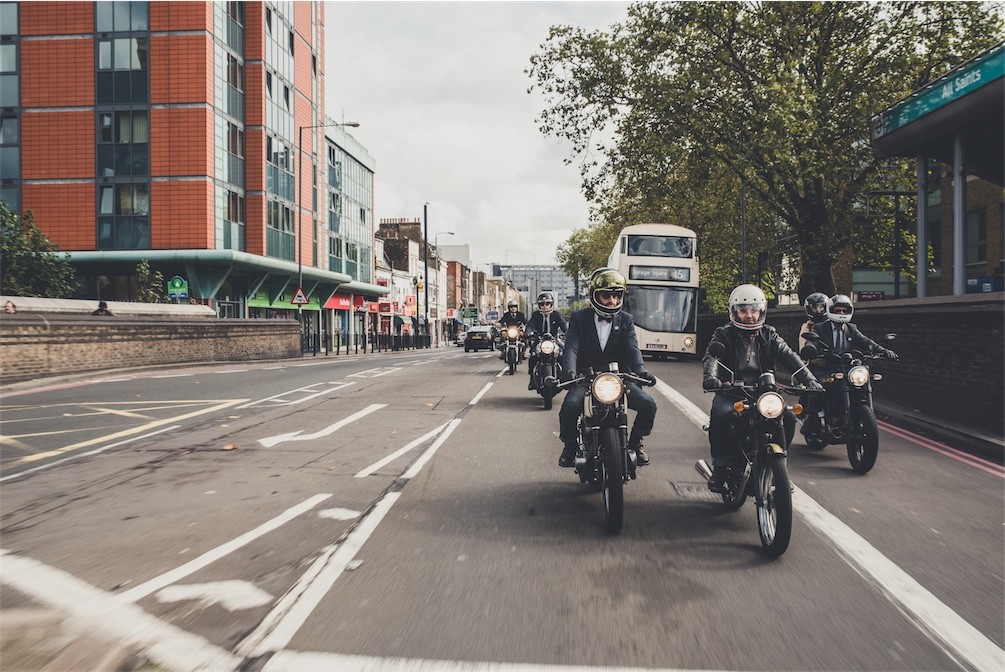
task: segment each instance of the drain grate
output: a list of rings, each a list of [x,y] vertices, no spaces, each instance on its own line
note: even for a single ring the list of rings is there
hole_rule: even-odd
[[[719,495],[709,491],[706,482],[677,482],[669,481],[671,487],[680,498],[689,500],[712,501],[716,501],[720,499]]]

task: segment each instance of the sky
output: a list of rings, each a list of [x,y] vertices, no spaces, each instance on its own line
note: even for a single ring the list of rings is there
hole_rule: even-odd
[[[438,232],[454,232],[437,238],[440,246],[469,244],[472,264],[556,264],[555,250],[576,229],[588,226],[589,208],[582,192],[578,163],[564,164],[572,145],[541,133],[535,120],[545,106],[542,96],[527,93],[532,79],[524,72],[553,25],[572,25],[588,29],[606,29],[627,17],[628,2],[525,2],[350,2],[338,0],[325,4],[326,55],[325,74],[327,114],[337,121],[357,121],[360,127],[347,129],[375,159],[375,218],[421,218],[427,202],[429,242],[435,243]]]

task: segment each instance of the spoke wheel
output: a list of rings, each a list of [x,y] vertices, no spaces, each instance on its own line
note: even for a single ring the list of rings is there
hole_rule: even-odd
[[[786,465],[786,458],[781,455],[771,455],[762,467],[758,484],[760,502],[757,511],[758,528],[762,545],[769,555],[776,557],[780,556],[786,551],[790,541],[793,512],[792,507],[792,492]]]
[[[623,525],[623,493],[624,483],[620,432],[614,428],[603,429],[602,439],[603,444],[602,486],[605,510],[606,527],[608,532],[615,534],[621,530]]]
[[[851,422],[849,429],[847,443],[847,453],[852,469],[859,474],[866,474],[874,467],[878,454],[878,428],[874,413],[867,405],[862,404],[851,408],[850,416]]]

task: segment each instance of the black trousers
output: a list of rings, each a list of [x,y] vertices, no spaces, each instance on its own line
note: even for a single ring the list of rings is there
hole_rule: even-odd
[[[628,398],[628,407],[637,413],[630,433],[639,437],[648,436],[652,430],[656,413],[656,404],[652,397],[636,383],[625,381]],[[559,413],[560,425],[560,437],[564,443],[572,442],[576,440],[577,419],[582,412],[587,389],[582,386],[576,386],[568,389]]]
[[[736,397],[732,395],[717,393],[713,400],[710,413],[709,433],[710,451],[713,462],[731,461],[740,458],[737,438],[730,430],[730,423],[734,413],[733,408]],[[783,424],[785,436],[785,449],[791,442],[795,431],[796,419],[795,414],[787,409],[783,414]]]

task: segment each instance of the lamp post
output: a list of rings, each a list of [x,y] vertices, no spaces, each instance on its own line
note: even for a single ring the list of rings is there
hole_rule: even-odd
[[[438,240],[441,235],[455,235],[454,232],[447,231],[445,232],[439,232],[434,235],[434,245],[436,252],[437,265],[436,270],[436,287],[438,292],[440,279],[439,272],[439,264],[442,257],[441,257],[439,249]],[[441,319],[438,310],[438,327]],[[429,329],[428,318],[427,321],[427,333],[429,333]],[[427,318],[428,316],[428,305],[427,307]],[[434,299],[438,301],[438,296]],[[437,329],[437,333],[439,333],[439,329]]]
[[[302,163],[303,156],[302,145],[302,130],[332,127],[360,127],[359,122],[349,121],[350,122],[333,123],[317,125],[300,126],[298,130],[298,144],[297,148],[298,158],[297,178],[298,184],[297,197],[294,204],[296,210],[298,223],[297,242],[298,276],[298,289],[302,290],[303,282],[302,257],[302,189],[303,184]],[[300,320],[302,306],[298,305],[298,320]]]
[[[428,241],[428,201],[423,205],[423,241],[424,253],[423,257],[424,267],[423,274],[428,276],[428,254],[429,250]],[[428,282],[425,286],[424,318],[426,326],[426,334],[429,335],[428,314]]]

